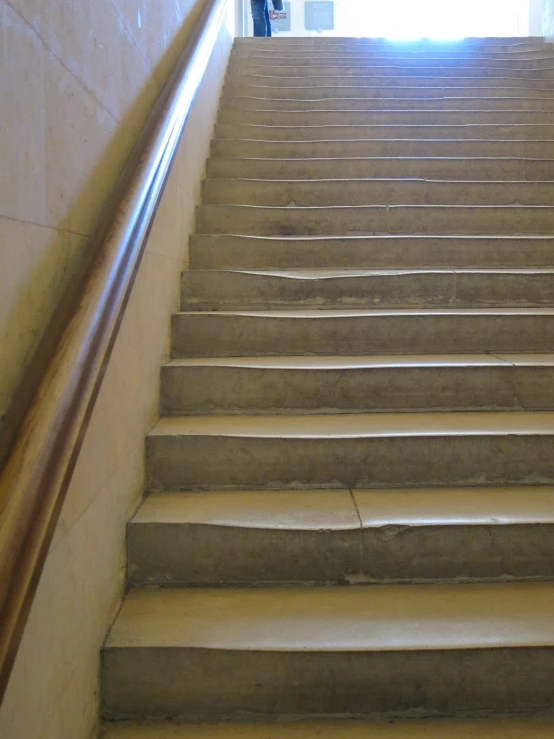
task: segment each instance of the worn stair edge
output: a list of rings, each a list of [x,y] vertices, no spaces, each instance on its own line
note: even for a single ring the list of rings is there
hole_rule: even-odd
[[[328,355],[335,353],[343,355],[450,353],[546,353],[554,344],[554,308],[494,308],[471,309],[436,308],[402,309],[384,308],[378,309],[238,311],[196,312],[177,313],[172,316],[172,350],[174,358],[194,356],[214,357],[223,356]]]
[[[107,640],[103,655],[104,716],[121,718],[274,715],[361,714],[426,711],[428,715],[507,710],[543,710],[553,707],[551,687],[554,676],[554,626],[551,616],[554,605],[554,586],[550,583],[495,585],[392,586],[229,590],[140,589],[130,592]]]
[[[546,45],[541,49],[527,49],[516,52],[499,49],[478,49],[447,47],[443,48],[411,50],[402,49],[396,50],[361,44],[329,44],[319,47],[300,43],[296,46],[273,45],[270,56],[292,58],[305,57],[311,54],[325,56],[326,51],[330,58],[346,56],[360,56],[382,62],[397,61],[429,62],[452,61],[464,61],[477,64],[487,62],[512,63],[554,60],[553,50]],[[230,60],[250,58],[258,58],[268,51],[268,47],[253,46],[248,48],[235,45],[231,54]]]
[[[327,75],[309,74],[305,77],[297,76],[270,76],[245,73],[235,78],[229,77],[222,91],[221,104],[225,108],[235,98],[251,97],[264,100],[301,100],[343,99],[346,106],[351,99],[382,101],[390,99],[404,99],[418,101],[440,97],[496,102],[496,98],[516,97],[531,101],[552,100],[553,89],[541,81],[524,84],[519,80],[484,81],[463,79],[449,80],[421,77],[417,79],[397,78],[384,84],[377,78],[363,76],[353,68],[341,70],[341,74]]]
[[[481,124],[455,124],[417,125],[403,124],[315,125],[296,126],[292,125],[259,125],[251,124],[219,123],[215,126],[214,139],[244,139],[278,141],[304,141],[353,140],[428,139],[495,140],[500,138],[506,140],[533,140],[554,139],[554,123],[518,124],[487,123]]]
[[[406,411],[457,410],[543,410],[554,408],[554,355],[478,355],[459,355],[368,357],[270,357],[176,360],[162,367],[160,396],[162,415],[236,414],[357,413],[399,410]]]
[[[375,268],[419,268],[423,265],[440,268],[513,268],[554,265],[554,238],[548,235],[523,237],[510,235],[470,236],[339,236],[301,237],[195,234],[190,237],[190,269],[239,269],[314,268],[321,267],[346,269]]]
[[[187,416],[161,418],[146,439],[147,490],[280,489],[359,488],[532,485],[552,484],[554,480],[554,413],[543,411],[510,413],[502,412],[406,413],[249,416]]]
[[[409,582],[446,579],[459,581],[543,579],[554,577],[554,489],[547,487],[506,488],[432,489],[370,491],[352,490],[215,492],[205,493],[162,492],[150,494],[128,526],[128,577],[132,585],[218,585],[309,582],[314,583]]]
[[[382,234],[399,235],[456,235],[460,233],[467,235],[552,235],[554,231],[554,206],[481,205],[390,205],[282,207],[236,205],[204,205],[196,207],[196,233],[225,234],[300,236],[311,235],[378,235]]]
[[[500,59],[476,60],[443,57],[439,59],[407,59],[399,57],[385,58],[358,53],[320,53],[291,55],[277,54],[270,56],[261,52],[257,55],[235,55],[232,61],[233,70],[235,74],[242,69],[268,70],[273,73],[276,67],[287,71],[291,69],[317,67],[338,69],[356,65],[369,75],[382,78],[392,75],[454,76],[486,78],[495,77],[523,78],[527,76],[537,79],[550,76],[554,68],[554,57],[526,59],[522,58],[505,60]]]
[[[438,68],[433,65],[413,65],[409,63],[375,67],[371,60],[364,60],[358,57],[330,60],[311,58],[268,59],[267,55],[260,59],[248,59],[236,60],[233,66],[234,74],[246,73],[263,75],[268,72],[275,72],[275,63],[286,74],[297,76],[309,76],[308,70],[313,70],[318,75],[338,75],[344,70],[349,69],[361,71],[366,76],[381,80],[411,78],[417,81],[419,77],[441,80],[447,79],[458,80],[496,81],[505,79],[517,81],[522,85],[524,80],[528,80],[545,85],[554,77],[554,61],[545,67],[535,65],[524,68],[509,68],[492,65],[474,69],[466,66],[459,68],[454,65],[445,65]]]
[[[554,201],[554,181],[504,181],[484,180],[482,176],[478,181],[464,181],[435,180],[421,177],[396,179],[362,178],[347,178],[343,175],[339,178],[311,180],[284,179],[276,180],[257,178],[215,178],[203,180],[203,202],[207,205],[235,205],[277,207],[327,207],[381,205],[475,205],[480,206],[515,205],[550,206]]]
[[[487,179],[502,181],[518,180],[529,181],[549,181],[554,175],[554,159],[484,157],[466,158],[442,157],[385,157],[295,158],[288,159],[211,157],[207,162],[207,178],[250,178],[283,180],[290,179],[334,179],[359,178],[406,179],[412,177],[428,177],[446,180],[473,181]]]
[[[248,310],[315,308],[335,309],[344,307],[367,308],[440,306],[449,307],[546,307],[554,304],[554,268],[528,268],[520,270],[393,270],[373,271],[351,270],[284,270],[280,271],[192,270],[184,272],[181,279],[181,309],[185,311]]]
[[[543,93],[545,97],[552,97],[552,89],[548,79],[533,77],[492,77],[437,75],[407,75],[401,74],[382,76],[368,74],[356,65],[337,67],[289,67],[284,70],[282,75],[268,75],[265,69],[247,66],[242,72],[227,76],[222,95],[226,96],[250,89],[260,90],[265,89],[273,95],[280,91],[298,91],[306,93],[309,88],[313,87],[316,94],[326,90],[328,97],[331,90],[339,91],[333,96],[346,97],[352,94],[352,87],[355,86],[361,90],[366,86],[366,96],[375,88],[387,89],[389,95],[398,88],[410,88],[414,96],[426,88],[442,88],[452,91],[462,87],[472,91],[472,97],[477,89],[486,96],[497,96],[516,90],[532,94]]]
[[[483,124],[522,125],[551,123],[553,112],[546,110],[482,110],[448,111],[443,110],[421,111],[407,109],[394,111],[382,110],[378,111],[349,109],[347,104],[340,110],[316,110],[296,111],[292,110],[278,111],[222,109],[219,113],[218,122],[224,124],[273,125],[374,125],[461,125],[478,123]]]
[[[385,139],[360,139],[317,141],[289,141],[283,142],[248,139],[221,139],[212,141],[211,154],[215,157],[256,157],[280,160],[294,158],[367,158],[432,157],[450,159],[454,157],[511,157],[552,159],[554,154],[554,140],[535,141],[495,140],[490,139],[456,140],[397,139],[389,141]]]
[[[225,99],[220,107],[221,111],[278,111],[282,112],[339,111],[346,109],[360,112],[403,112],[407,111],[422,112],[491,112],[500,113],[504,111],[551,112],[554,108],[554,99],[517,96],[492,97],[488,98],[446,96],[439,93],[423,97],[397,96],[378,98],[331,98],[320,100],[294,100],[278,99],[274,100],[252,96],[240,96]]]

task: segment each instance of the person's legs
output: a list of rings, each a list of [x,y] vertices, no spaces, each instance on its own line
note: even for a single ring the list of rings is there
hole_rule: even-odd
[[[269,35],[271,35],[271,28],[269,19],[268,0],[251,0],[251,6],[254,29],[254,37],[264,37],[268,35],[268,25],[269,27]]]
[[[264,12],[266,24],[266,36],[271,38],[272,34],[272,30],[270,16],[268,6],[268,0],[265,0],[265,10]]]

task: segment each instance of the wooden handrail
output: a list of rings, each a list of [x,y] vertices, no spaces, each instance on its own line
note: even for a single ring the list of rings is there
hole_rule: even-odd
[[[6,451],[0,478],[0,701],[5,690],[54,531],[142,256],[147,239],[182,132],[227,11],[228,0],[207,0],[205,8],[124,169],[93,235],[87,257],[51,322],[22,387],[26,399],[20,406],[15,423],[11,418],[10,438],[4,437]]]

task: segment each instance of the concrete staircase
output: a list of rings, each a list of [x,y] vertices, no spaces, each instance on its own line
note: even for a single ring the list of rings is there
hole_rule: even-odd
[[[131,724],[107,724],[108,739],[293,738],[554,737],[554,720],[525,717],[554,710],[554,50],[539,39],[473,39],[462,43],[397,45],[356,39],[240,39],[233,51],[190,253],[192,270],[182,276],[182,311],[173,317],[173,360],[162,369],[162,417],[146,442],[148,496],[128,527],[129,594],[104,648],[102,684],[104,718]],[[369,721],[377,717],[452,717],[445,721]],[[209,722],[258,721],[255,725],[200,726]],[[317,718],[306,725],[274,721]]]

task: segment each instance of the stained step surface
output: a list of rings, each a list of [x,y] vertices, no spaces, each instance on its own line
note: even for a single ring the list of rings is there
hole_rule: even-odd
[[[108,638],[103,655],[104,704],[107,715],[122,718],[137,714],[147,717],[262,715],[368,714],[377,711],[474,711],[489,709],[541,709],[550,704],[554,667],[553,587],[552,583],[448,586],[381,586],[349,588],[302,588],[247,590],[133,590],[129,595]]]
[[[178,489],[297,488],[337,488],[543,484],[554,483],[554,416],[553,412],[485,413],[408,413],[310,415],[165,417],[161,419],[147,437],[147,482],[151,490]]]
[[[554,237],[550,235],[519,236],[513,235],[466,236],[462,235],[345,236],[341,237],[323,236],[257,236],[222,234],[195,234],[190,241],[191,269],[248,269],[299,268],[380,269],[435,267],[509,268],[514,267],[551,266],[554,246]]]
[[[352,178],[404,179],[411,177],[426,177],[450,180],[471,181],[488,179],[493,180],[551,181],[554,174],[554,159],[492,158],[460,158],[420,157],[372,158],[368,157],[348,158],[337,158],[272,159],[266,158],[210,158],[207,165],[208,178],[239,178],[287,180],[319,179],[333,178],[341,180]]]
[[[526,235],[535,234],[551,235],[554,231],[554,206],[488,205],[397,205],[305,207],[296,206],[282,207],[238,205],[205,205],[198,207],[196,215],[197,233],[216,233],[259,235],[329,235],[369,234],[455,235],[461,233],[469,235],[516,234]]]
[[[548,352],[554,344],[554,308],[438,309],[350,309],[341,310],[232,311],[179,313],[173,316],[173,351],[175,357],[204,356],[309,355],[329,355],[334,353],[343,355],[501,352]]]
[[[311,490],[190,493],[176,491],[151,494],[130,523],[128,533],[128,569],[131,583],[148,585],[285,583],[302,581],[344,583],[448,579],[540,579],[554,576],[554,487],[378,490]]]
[[[518,270],[468,270],[446,271],[421,269],[412,271],[388,270],[379,271],[333,270],[231,271],[187,271],[182,278],[182,309],[203,311],[233,309],[256,309],[318,307],[329,309],[344,307],[398,307],[427,306],[470,307],[489,306],[532,307],[549,306],[554,303],[554,269],[527,269]]]
[[[283,180],[274,181],[258,178],[207,179],[204,183],[204,203],[209,204],[234,204],[256,206],[317,206],[414,205],[452,204],[467,205],[532,205],[547,206],[553,203],[554,181],[542,182],[516,181],[495,182],[483,180],[462,182],[416,178],[411,179],[343,178],[338,179],[298,180],[289,181]]]
[[[199,358],[174,360],[162,368],[161,404],[164,414],[217,414],[328,413],[400,410],[540,410],[554,407],[554,355],[482,355],[414,355],[350,357],[342,356]]]

